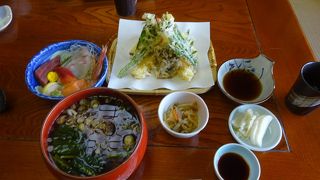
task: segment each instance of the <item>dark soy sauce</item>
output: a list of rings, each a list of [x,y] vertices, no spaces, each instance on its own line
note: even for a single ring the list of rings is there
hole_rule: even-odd
[[[249,174],[250,170],[248,165],[246,161],[239,155],[235,153],[227,153],[223,155],[222,155],[218,163],[218,170],[221,176],[224,180],[245,180],[249,178]]]
[[[262,89],[262,85],[260,81],[257,76],[250,72],[242,69],[236,69],[238,70],[233,70],[227,73],[223,79],[223,84],[226,91],[231,95],[236,98],[241,100],[246,101],[252,100],[258,97],[261,93]]]

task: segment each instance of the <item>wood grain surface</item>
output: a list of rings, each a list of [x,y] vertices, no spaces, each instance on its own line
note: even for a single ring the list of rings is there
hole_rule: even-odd
[[[262,105],[273,112],[282,121],[288,142],[283,139],[278,147],[273,152],[255,152],[261,164],[261,179],[320,179],[320,145],[319,141],[320,133],[320,109],[304,116],[297,116],[288,111],[284,103],[284,98],[297,77],[300,67],[305,63],[313,59],[312,55],[290,6],[287,0],[183,0],[138,0],[136,15],[124,18],[131,19],[139,19],[145,11],[160,15],[167,11],[173,14],[176,21],[203,22],[210,22],[211,38],[215,51],[218,67],[226,60],[237,57],[249,58],[254,57],[262,52],[275,61],[274,72],[276,87],[273,97]],[[0,33],[0,88],[6,92],[8,107],[6,111],[0,113],[0,179],[55,179],[44,163],[40,150],[39,141],[41,126],[47,114],[56,102],[41,99],[31,93],[27,88],[25,82],[25,69],[30,59],[42,49],[52,43],[74,39],[80,39],[90,41],[99,45],[106,44],[113,35],[117,33],[119,17],[116,13],[113,0],[23,0],[19,1],[7,0],[1,0],[0,5],[5,4],[10,5],[13,11],[13,21],[7,29]],[[225,97],[216,85],[207,92],[201,95],[209,107],[210,115],[209,122],[206,127],[199,135],[189,139],[176,139],[166,133],[160,124],[157,115],[157,108],[163,96],[130,95],[139,105],[142,109],[148,126],[149,137],[147,150],[143,160],[139,167],[129,179],[216,179],[212,162],[215,151],[224,144],[235,142],[228,130],[227,122],[230,112],[238,105]]]

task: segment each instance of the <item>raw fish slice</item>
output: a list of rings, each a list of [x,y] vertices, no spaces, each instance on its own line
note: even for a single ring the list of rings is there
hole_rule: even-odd
[[[79,79],[87,79],[87,77],[91,78],[92,69],[93,69],[95,62],[95,58],[89,51],[87,47],[82,47],[82,46],[72,52],[74,54],[71,56],[71,60],[65,67],[72,71],[75,76]]]
[[[42,86],[46,85],[48,82],[47,76],[48,72],[53,70],[55,68],[59,66],[60,66],[60,56],[56,56],[56,57],[46,62],[36,69],[35,73],[35,77]]]

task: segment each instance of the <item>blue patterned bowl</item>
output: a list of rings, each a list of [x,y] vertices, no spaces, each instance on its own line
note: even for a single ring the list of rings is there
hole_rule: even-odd
[[[273,68],[274,62],[270,60],[265,56],[261,54],[255,58],[249,59],[232,59],[227,61],[221,65],[218,71],[217,77],[218,85],[223,93],[230,99],[238,103],[243,104],[258,104],[263,102],[267,100],[272,96],[275,86],[273,75]],[[258,96],[253,99],[247,100],[243,100],[235,97],[228,92],[225,88],[223,83],[225,75],[229,72],[238,69],[244,70],[252,73],[258,78],[261,83],[261,92]],[[246,90],[247,86],[241,84],[237,91]]]
[[[31,59],[26,68],[25,75],[25,81],[29,90],[34,94],[39,97],[44,99],[53,100],[60,100],[64,98],[63,96],[48,96],[43,94],[38,91],[36,87],[40,85],[38,81],[36,79],[34,73],[37,68],[42,64],[49,60],[52,55],[56,52],[60,50],[62,50],[69,49],[71,45],[76,44],[92,47],[97,54],[100,54],[101,50],[101,48],[93,43],[87,41],[81,40],[70,40],[68,41],[60,42],[53,44],[52,44],[47,47],[43,49]],[[105,58],[103,63],[103,67],[100,76],[98,80],[94,85],[93,87],[101,87],[103,84],[105,80],[107,74],[108,68],[108,62],[107,58]]]

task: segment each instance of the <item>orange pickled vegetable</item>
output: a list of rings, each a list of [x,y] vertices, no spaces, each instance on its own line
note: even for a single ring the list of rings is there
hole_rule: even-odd
[[[172,110],[173,116],[176,121],[180,121],[180,119],[177,112],[177,109],[174,105]]]

